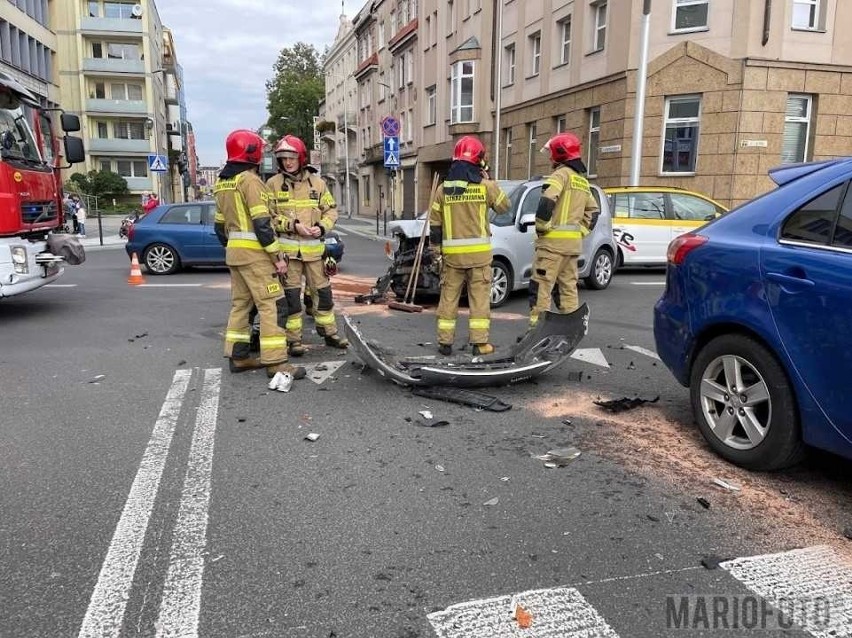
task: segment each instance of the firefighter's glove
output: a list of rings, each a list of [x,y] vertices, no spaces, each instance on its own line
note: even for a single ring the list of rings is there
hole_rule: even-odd
[[[333,257],[329,256],[324,259],[324,272],[327,277],[332,277],[338,274],[338,266],[336,261]]]
[[[430,270],[435,274],[440,275],[442,267],[443,261],[441,252],[440,247],[433,247],[430,252],[431,260]]]

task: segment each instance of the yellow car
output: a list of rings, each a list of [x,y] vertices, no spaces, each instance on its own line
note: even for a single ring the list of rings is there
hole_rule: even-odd
[[[694,230],[729,210],[717,202],[702,194],[677,188],[659,186],[613,187],[604,189],[612,211],[613,234],[619,251],[617,266],[648,266],[665,265],[667,248],[671,240],[680,235]]]

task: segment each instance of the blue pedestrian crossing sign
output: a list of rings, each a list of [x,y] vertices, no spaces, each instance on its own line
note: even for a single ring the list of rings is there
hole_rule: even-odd
[[[147,155],[148,170],[154,172],[168,172],[168,161],[165,155],[152,154]]]
[[[388,168],[396,168],[400,166],[399,157],[399,136],[386,136],[384,139],[384,166]]]

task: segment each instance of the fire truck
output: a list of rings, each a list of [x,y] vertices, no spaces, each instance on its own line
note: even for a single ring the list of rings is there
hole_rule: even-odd
[[[57,113],[64,133],[81,130],[79,118],[56,109],[43,108],[36,96],[9,75],[0,72],[0,299],[32,291],[56,280],[63,274],[65,263],[82,263],[84,252],[75,237],[61,233],[64,222],[60,169],[85,160],[82,140],[74,136],[64,135],[64,157],[68,166],[60,166],[59,143],[53,132],[53,118]]]

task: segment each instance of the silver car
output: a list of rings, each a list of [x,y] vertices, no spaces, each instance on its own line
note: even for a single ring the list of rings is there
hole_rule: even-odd
[[[512,291],[528,287],[532,271],[535,233],[531,230],[541,194],[543,178],[539,177],[524,181],[499,181],[500,186],[509,197],[512,205],[508,213],[498,214],[494,210],[490,211],[493,256],[492,271],[491,306],[496,307],[505,303]],[[592,191],[601,212],[593,221],[592,232],[584,239],[583,252],[578,262],[578,277],[589,288],[599,290],[608,287],[613,274],[616,249],[612,233],[612,220],[607,198],[599,187],[592,185]],[[397,274],[391,284],[393,290],[399,295],[405,288],[411,268],[409,263],[413,258],[413,248],[419,239],[425,218],[425,214],[414,220],[397,220],[388,224],[388,230],[396,239],[394,254]],[[426,262],[417,287],[418,294],[439,294],[438,277],[428,271]]]

